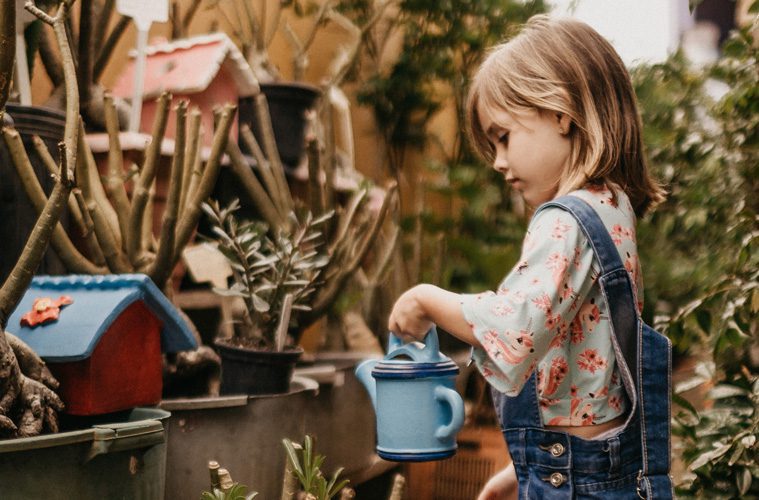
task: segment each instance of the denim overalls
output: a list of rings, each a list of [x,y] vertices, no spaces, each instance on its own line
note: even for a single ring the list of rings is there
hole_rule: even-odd
[[[668,339],[644,323],[638,315],[630,277],[623,265],[618,252],[600,218],[592,207],[578,197],[564,196],[541,206],[538,210],[548,207],[558,207],[571,213],[579,223],[601,265],[599,283],[607,303],[613,332],[612,339],[619,369],[632,408],[621,431],[606,439],[588,440],[564,433],[545,430],[541,419],[535,371],[518,396],[510,397],[492,389],[493,399],[518,478],[520,499],[560,498],[647,499],[672,498],[672,484],[669,476],[670,462],[670,419],[671,345]]]

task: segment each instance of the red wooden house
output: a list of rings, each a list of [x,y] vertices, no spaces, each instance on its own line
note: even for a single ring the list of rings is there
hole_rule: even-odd
[[[258,82],[244,57],[225,33],[216,33],[167,42],[152,44],[147,49],[140,131],[150,132],[157,107],[155,100],[164,91],[171,92],[175,99],[187,99],[191,106],[198,106],[202,113],[202,127],[206,131],[203,145],[210,146],[212,139],[214,107],[228,103],[237,104],[240,97],[248,97],[258,91]],[[131,99],[134,86],[135,61],[133,56],[119,77],[112,91],[114,95],[126,99]],[[167,126],[166,138],[175,138],[175,119],[170,116]],[[236,120],[229,137],[237,138]]]

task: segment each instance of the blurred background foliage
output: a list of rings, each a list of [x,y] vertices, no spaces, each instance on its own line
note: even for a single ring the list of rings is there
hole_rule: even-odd
[[[646,306],[656,325],[673,340],[677,354],[693,354],[700,359],[692,376],[675,386],[675,401],[680,408],[674,416],[673,431],[681,440],[682,457],[688,467],[676,491],[680,497],[709,498],[756,498],[759,494],[759,411],[759,385],[757,341],[759,334],[759,254],[756,247],[759,236],[759,93],[757,65],[757,17],[759,2],[752,2],[753,23],[734,32],[722,48],[722,57],[713,65],[702,69],[690,68],[678,53],[661,65],[636,67],[633,73],[641,108],[652,167],[671,191],[667,202],[639,224],[638,236],[646,283]],[[680,395],[701,386],[704,401],[689,401]],[[724,89],[716,99],[706,89]]]

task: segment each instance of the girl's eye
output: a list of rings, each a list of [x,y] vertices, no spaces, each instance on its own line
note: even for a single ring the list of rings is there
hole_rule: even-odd
[[[509,137],[509,133],[505,132],[503,133],[498,135],[497,138],[497,142],[503,144],[508,144]]]

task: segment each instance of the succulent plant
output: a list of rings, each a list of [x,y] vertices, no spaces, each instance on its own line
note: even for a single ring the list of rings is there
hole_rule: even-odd
[[[210,219],[215,239],[221,252],[225,256],[233,271],[233,280],[228,289],[214,289],[219,294],[242,298],[245,305],[245,312],[242,325],[235,329],[235,338],[231,341],[244,345],[267,348],[282,347],[283,341],[277,341],[277,332],[285,332],[290,324],[297,324],[297,316],[289,312],[310,311],[315,292],[321,284],[322,272],[329,263],[330,259],[319,227],[331,218],[335,212],[328,212],[314,219],[309,211],[299,220],[292,211],[289,216],[289,230],[276,230],[271,237],[266,224],[259,221],[241,221],[234,215],[239,206],[239,201],[235,200],[224,208],[213,200],[201,206]]]

